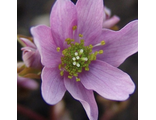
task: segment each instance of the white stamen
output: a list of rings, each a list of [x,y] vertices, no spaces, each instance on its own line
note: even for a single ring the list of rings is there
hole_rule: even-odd
[[[88,61],[88,58],[83,59],[86,61]]]
[[[75,52],[75,56],[79,55],[78,54],[78,52]]]
[[[76,56],[77,61],[80,57],[78,56]]]
[[[74,62],[76,59],[75,57],[72,58]]]
[[[73,62],[73,65],[76,65],[76,62]]]
[[[100,46],[102,44],[100,43],[97,44],[92,47]]]
[[[80,53],[83,53],[83,49],[80,49]]]
[[[78,67],[80,67],[80,64],[78,63],[75,65]]]

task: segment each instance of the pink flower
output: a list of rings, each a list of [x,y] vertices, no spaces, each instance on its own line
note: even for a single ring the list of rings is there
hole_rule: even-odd
[[[138,21],[136,20],[129,23],[125,27],[118,31],[114,31],[107,29],[102,29],[103,23],[103,0],[78,0],[75,6],[70,0],[57,0],[52,9],[50,17],[50,27],[43,25],[36,26],[31,28],[31,32],[34,38],[34,41],[41,55],[41,61],[44,66],[41,77],[42,77],[42,84],[41,88],[43,97],[46,102],[52,105],[58,103],[62,98],[67,90],[74,98],[80,101],[84,108],[90,120],[98,120],[98,110],[96,102],[94,96],[93,91],[95,91],[99,94],[105,98],[112,100],[126,100],[130,94],[134,92],[135,86],[129,75],[125,73],[117,68],[126,58],[133,54],[137,52],[137,44],[138,46],[137,37],[138,37],[137,33],[138,29],[137,30]]]
[[[25,38],[20,38],[21,40],[25,45],[26,46],[21,49],[23,52],[23,53],[22,57],[24,62],[27,67],[33,67],[31,68],[41,69],[42,67],[41,61],[41,57],[38,50],[37,49],[34,43],[29,40]]]

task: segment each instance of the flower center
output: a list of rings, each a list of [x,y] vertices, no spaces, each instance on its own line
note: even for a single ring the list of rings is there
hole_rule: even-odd
[[[59,64],[60,74],[62,77],[66,71],[68,74],[68,78],[71,79],[74,77],[76,77],[76,81],[80,81],[80,78],[78,78],[78,74],[82,72],[83,69],[87,71],[89,71],[89,64],[92,62],[90,61],[96,60],[97,53],[98,54],[102,54],[103,52],[103,50],[95,51],[96,52],[92,53],[92,48],[96,46],[103,45],[106,43],[103,41],[100,43],[93,46],[91,44],[88,46],[84,46],[84,40],[82,39],[80,39],[80,43],[75,42],[75,40],[70,38],[68,38],[64,41],[70,46],[62,51],[61,64]],[[79,34],[79,37],[81,38],[84,36],[81,34]],[[58,53],[60,50],[60,49],[58,46],[57,49]],[[75,30],[76,29],[74,25],[73,30]]]

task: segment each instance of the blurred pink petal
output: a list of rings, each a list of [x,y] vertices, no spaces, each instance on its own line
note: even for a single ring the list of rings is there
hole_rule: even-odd
[[[110,28],[117,24],[120,20],[120,18],[118,16],[114,15],[111,17],[111,10],[109,9],[105,6],[104,8],[104,12],[103,23],[103,28]]]
[[[28,78],[21,77],[17,75],[17,85],[21,87],[22,87],[33,90],[37,89],[39,86],[37,82],[35,80]]]
[[[111,28],[112,27],[120,21],[120,18],[118,16],[114,15],[114,16],[104,21],[103,26],[105,28]]]

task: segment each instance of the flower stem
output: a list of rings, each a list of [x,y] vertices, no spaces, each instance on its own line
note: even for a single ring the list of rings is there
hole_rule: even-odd
[[[31,119],[36,120],[48,120],[46,119],[42,116],[29,109],[24,107],[24,106],[17,104],[17,111],[22,114],[26,116]]]

